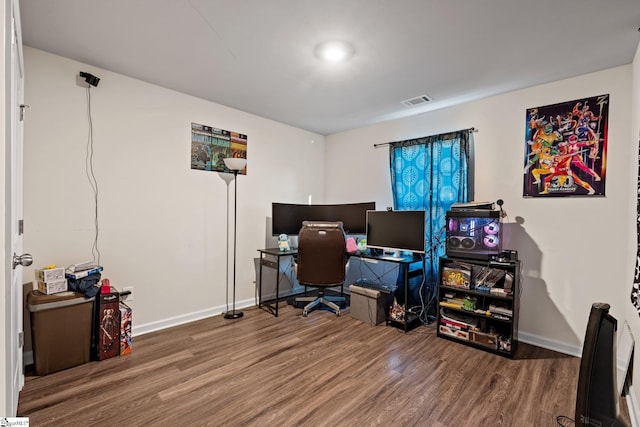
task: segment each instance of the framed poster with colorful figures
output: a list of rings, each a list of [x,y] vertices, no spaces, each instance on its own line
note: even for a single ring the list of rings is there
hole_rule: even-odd
[[[609,95],[607,94],[550,105],[526,109],[526,126],[523,197],[605,196],[606,165]]]
[[[247,135],[242,134],[205,125],[195,123],[191,123],[191,169],[221,172],[231,172],[226,167],[223,159],[233,157],[247,158]],[[246,167],[238,173],[246,175]]]

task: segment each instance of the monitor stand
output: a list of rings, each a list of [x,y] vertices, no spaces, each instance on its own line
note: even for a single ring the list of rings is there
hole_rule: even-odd
[[[390,256],[396,258],[402,258],[402,251],[397,250],[395,251],[386,251],[386,249],[383,253],[383,256]]]

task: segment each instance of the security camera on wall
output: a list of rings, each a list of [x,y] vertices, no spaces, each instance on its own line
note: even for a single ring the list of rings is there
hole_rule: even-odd
[[[100,78],[97,77],[87,72],[80,71],[82,72],[79,73],[79,77],[81,85],[85,86],[87,85],[95,87],[99,84]],[[82,84],[83,79],[86,84]]]

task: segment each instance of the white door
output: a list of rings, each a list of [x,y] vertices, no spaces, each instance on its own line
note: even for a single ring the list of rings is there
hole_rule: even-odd
[[[11,121],[11,135],[9,143],[10,157],[10,191],[10,214],[8,218],[10,222],[11,256],[10,303],[10,309],[9,322],[7,330],[8,338],[7,360],[10,370],[10,384],[7,391],[7,416],[15,416],[17,409],[19,393],[24,384],[23,356],[23,317],[22,266],[31,265],[31,255],[22,253],[22,240],[23,228],[22,224],[23,212],[23,131],[24,107],[23,102],[24,74],[20,25],[19,0],[11,0],[12,11],[11,22],[12,30],[11,51],[11,101],[9,106]]]

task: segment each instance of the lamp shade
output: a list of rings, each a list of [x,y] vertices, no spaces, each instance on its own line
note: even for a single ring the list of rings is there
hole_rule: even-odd
[[[226,167],[231,170],[234,171],[239,171],[243,169],[246,165],[247,164],[247,160],[243,158],[224,158],[224,162]]]

